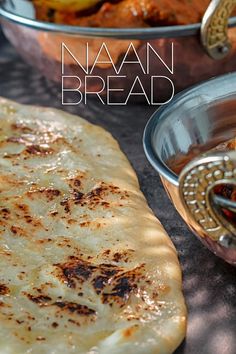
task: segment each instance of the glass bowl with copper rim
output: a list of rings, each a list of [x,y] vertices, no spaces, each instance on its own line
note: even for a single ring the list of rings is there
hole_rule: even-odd
[[[236,73],[224,75],[199,84],[176,95],[170,104],[157,110],[149,121],[145,129],[143,142],[146,155],[150,163],[159,174],[165,189],[175,207],[189,227],[201,241],[205,245],[215,254],[231,264],[236,264]]]

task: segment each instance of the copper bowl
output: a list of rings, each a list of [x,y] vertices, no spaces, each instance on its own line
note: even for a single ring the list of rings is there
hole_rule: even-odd
[[[110,77],[110,86],[119,90],[112,92],[112,100],[125,104],[125,100],[137,76],[139,77],[148,98],[143,95],[135,96],[135,101],[140,100],[145,101],[150,104],[164,104],[172,98],[174,91],[177,92],[193,84],[217,75],[230,72],[236,69],[236,17],[232,17],[229,22],[229,36],[232,46],[230,53],[224,59],[218,60],[212,59],[206,52],[200,39],[200,23],[192,25],[164,27],[123,29],[95,28],[87,28],[54,24],[36,21],[32,3],[26,0],[1,0],[0,5],[0,14],[3,30],[6,36],[26,61],[40,70],[47,78],[62,83],[62,63],[61,44],[64,43],[73,53],[82,65],[86,65],[86,47],[88,43],[90,53],[88,63],[90,69],[102,43],[105,43],[117,67],[121,64],[123,58],[131,42],[141,62],[146,65],[147,47],[148,43],[159,55],[162,60],[158,60],[157,55],[150,55],[150,69],[148,74],[142,70],[139,64],[124,65],[118,76],[115,72],[113,67],[109,63],[96,65],[92,74],[96,78],[90,78],[85,85],[85,73],[68,53],[65,59],[64,72],[65,78],[64,87],[75,88],[79,87],[83,94],[85,90],[89,93],[102,91],[98,94],[107,100],[107,77]],[[170,72],[172,56],[172,43],[174,50],[174,74]],[[133,50],[130,50],[127,60],[138,60]],[[151,89],[151,76],[162,76],[155,80],[153,91]],[[70,101],[70,92],[67,91],[65,101]],[[68,76],[77,76],[69,79]]]
[[[236,150],[229,152],[224,150],[219,152],[212,149],[221,144],[236,138],[236,73],[209,80],[177,95],[170,104],[158,110],[151,118],[146,127],[144,135],[144,147],[147,158],[155,169],[159,173],[164,186],[175,207],[186,223],[205,246],[218,256],[230,263],[236,265],[236,223],[223,217],[222,210],[231,210],[236,218],[236,204],[230,200],[220,197],[213,193],[215,185],[231,185],[236,186]]]

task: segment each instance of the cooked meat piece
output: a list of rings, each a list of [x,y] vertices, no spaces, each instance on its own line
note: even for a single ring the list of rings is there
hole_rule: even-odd
[[[37,15],[38,19],[59,23],[91,27],[108,27],[117,28],[124,27],[128,28],[137,27],[143,27],[171,25],[184,25],[192,23],[196,23],[200,21],[206,9],[210,2],[210,0],[123,0],[119,1],[105,1],[88,10],[81,12],[70,12],[67,7],[64,11],[54,11],[42,6],[37,6]]]

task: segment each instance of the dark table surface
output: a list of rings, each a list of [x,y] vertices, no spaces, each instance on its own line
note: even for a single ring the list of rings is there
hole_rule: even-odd
[[[112,133],[119,142],[121,147],[130,160],[139,177],[140,184],[149,204],[168,232],[178,251],[183,272],[184,281],[183,286],[189,313],[187,336],[185,341],[175,354],[236,354],[236,270],[211,254],[192,234],[176,212],[164,191],[158,176],[146,160],[142,146],[142,137],[144,126],[155,108],[139,105],[123,106],[103,106],[96,101],[89,101],[87,105],[69,106],[61,106],[60,88],[46,80],[34,69],[25,64],[13,48],[4,38],[0,31],[0,95],[23,103],[57,107],[82,116],[92,122],[100,125]]]

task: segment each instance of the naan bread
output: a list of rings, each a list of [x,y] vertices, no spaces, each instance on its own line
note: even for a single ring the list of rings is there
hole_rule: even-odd
[[[7,354],[140,354],[172,353],[185,336],[186,311],[181,288],[181,273],[174,246],[149,208],[143,195],[140,191],[136,176],[127,160],[110,134],[80,118],[56,110],[24,106],[0,99],[0,255],[0,354]]]

